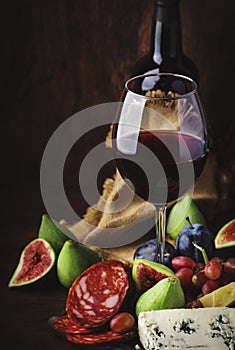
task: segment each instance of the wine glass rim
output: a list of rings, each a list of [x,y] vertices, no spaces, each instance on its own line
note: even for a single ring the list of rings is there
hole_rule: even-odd
[[[135,95],[141,96],[147,100],[177,100],[185,98],[194,94],[198,91],[198,86],[196,82],[191,78],[185,75],[178,74],[174,73],[168,73],[161,72],[157,73],[151,73],[138,75],[133,77],[129,79],[125,82],[125,89],[129,92]],[[142,79],[145,77],[150,77],[152,76],[170,76],[180,78],[188,81],[192,83],[192,88],[189,92],[179,95],[173,96],[157,97],[153,97],[139,94],[139,93],[132,90],[128,85],[133,81],[138,79]]]

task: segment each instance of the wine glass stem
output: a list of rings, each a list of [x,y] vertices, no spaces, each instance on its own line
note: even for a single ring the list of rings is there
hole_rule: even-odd
[[[165,241],[166,221],[166,206],[156,206],[156,226],[157,254],[157,260],[158,262],[163,264],[164,262]]]

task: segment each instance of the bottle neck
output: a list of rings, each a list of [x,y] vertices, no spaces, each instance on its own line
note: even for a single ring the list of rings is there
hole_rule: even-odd
[[[177,57],[182,54],[181,31],[180,14],[179,5],[179,1],[171,5],[158,4],[158,1],[156,1],[155,8],[155,17],[153,22],[152,33],[152,37],[151,44],[152,42],[151,53],[152,57],[155,63],[160,65],[164,59],[172,59]],[[161,2],[164,3],[164,1]]]

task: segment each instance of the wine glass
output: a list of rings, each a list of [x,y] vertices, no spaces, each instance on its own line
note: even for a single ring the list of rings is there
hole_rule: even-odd
[[[164,260],[166,216],[167,205],[181,198],[187,193],[193,192],[194,184],[204,168],[208,152],[208,137],[205,117],[198,93],[197,84],[190,78],[182,75],[171,73],[155,73],[137,76],[130,79],[126,82],[122,97],[122,102],[115,122],[113,126],[113,147],[116,153],[115,160],[117,168],[121,176],[138,196],[147,201],[153,203],[156,209],[156,226],[157,260],[162,264]]]

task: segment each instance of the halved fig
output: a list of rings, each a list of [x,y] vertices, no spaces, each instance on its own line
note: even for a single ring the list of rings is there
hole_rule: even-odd
[[[220,229],[216,235],[215,240],[215,245],[216,249],[220,249],[230,247],[235,246],[235,219],[234,219],[232,220],[231,220],[222,226],[222,228]]]
[[[176,277],[174,273],[171,269],[164,265],[156,262],[152,262],[144,259],[139,258],[135,258],[133,264],[132,271],[132,275],[137,291],[142,292],[152,287],[158,282],[163,279],[169,277]]]
[[[35,239],[28,244],[23,250],[20,257],[18,264],[14,273],[8,284],[9,287],[18,287],[30,284],[40,279],[44,276],[50,271],[54,264],[55,260],[55,252],[51,246],[46,240],[42,239]]]

